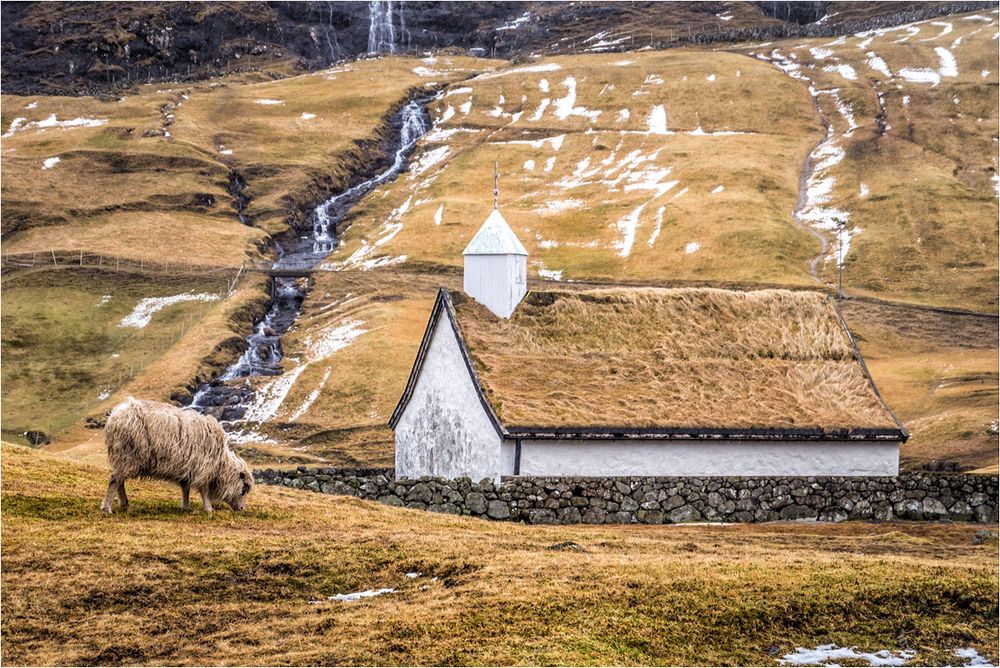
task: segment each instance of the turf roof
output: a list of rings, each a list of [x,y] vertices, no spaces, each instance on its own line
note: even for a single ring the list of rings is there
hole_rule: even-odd
[[[450,293],[458,326],[487,400],[504,428],[653,428],[763,430],[902,430],[877,393],[831,300],[820,293],[780,290],[742,292],[703,288],[679,289],[620,289],[583,292],[531,291],[509,319],[499,318],[463,294]]]

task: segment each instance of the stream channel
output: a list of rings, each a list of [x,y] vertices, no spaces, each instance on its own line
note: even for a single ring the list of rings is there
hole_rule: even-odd
[[[245,353],[218,377],[202,385],[194,394],[190,406],[200,412],[213,415],[225,424],[241,420],[255,397],[251,382],[238,380],[258,376],[275,376],[283,374],[281,337],[292,325],[300,313],[306,292],[298,277],[275,276],[272,302],[263,320],[255,324],[253,332],[247,337]],[[289,237],[275,243],[277,257],[271,269],[308,274],[336,248],[338,227],[352,208],[376,187],[393,179],[405,170],[416,143],[430,128],[427,106],[436,95],[425,95],[411,99],[389,122],[398,132],[388,156],[393,159],[387,167],[318,205],[309,217],[312,233]]]

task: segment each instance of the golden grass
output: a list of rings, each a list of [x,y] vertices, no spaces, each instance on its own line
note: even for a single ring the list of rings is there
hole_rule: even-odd
[[[901,464],[905,469],[954,463],[965,469],[995,469],[1000,457],[997,447],[998,399],[997,319],[950,315],[921,310],[848,301],[844,306],[845,317],[858,338],[858,344],[883,395],[906,425],[912,437],[901,449]]]
[[[500,319],[464,295],[454,295],[459,324],[489,399],[504,424],[551,427],[599,426],[640,427],[800,428],[897,427],[894,421],[870,388],[828,297],[816,293],[775,290],[735,292],[712,289],[638,289],[585,292],[530,292],[510,319]]]
[[[917,663],[936,665],[953,660],[952,648],[971,646],[995,661],[998,570],[995,545],[972,545],[973,524],[891,524],[592,527],[531,527],[386,507],[374,503],[278,488],[256,488],[245,513],[181,514],[176,488],[154,483],[130,484],[131,514],[104,518],[97,509],[106,480],[103,472],[7,444],[2,449],[3,515],[4,660],[9,664],[425,664],[772,665],[784,653],[829,642],[868,650],[914,648]],[[397,593],[348,604],[326,601],[325,596],[380,587],[397,588]],[[547,549],[565,540],[578,543],[581,552]]]

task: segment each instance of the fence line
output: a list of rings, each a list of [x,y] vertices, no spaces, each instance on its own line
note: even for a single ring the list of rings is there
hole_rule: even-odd
[[[52,266],[68,268],[78,268],[99,269],[113,271],[135,271],[155,273],[168,273],[190,275],[222,275],[229,274],[242,275],[244,262],[239,267],[218,265],[196,265],[180,262],[159,262],[133,259],[79,251],[58,251],[54,250],[35,252],[7,253],[2,256],[0,263],[4,269],[32,268]]]

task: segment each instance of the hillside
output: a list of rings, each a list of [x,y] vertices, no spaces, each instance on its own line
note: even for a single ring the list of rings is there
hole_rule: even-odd
[[[390,113],[430,79],[412,71],[421,64],[417,59],[370,60],[333,70],[271,82],[231,77],[181,88],[144,87],[139,94],[107,102],[94,98],[3,96],[2,224],[5,265],[3,280],[4,433],[11,438],[33,430],[52,435],[104,411],[127,390],[165,399],[183,392],[196,379],[206,381],[239,354],[242,341],[270,300],[262,277],[242,273],[236,289],[230,290],[241,264],[271,254],[270,245],[302,220],[314,203],[349,185],[358,173],[374,170],[384,159]],[[203,301],[182,301],[151,320],[149,327],[122,327],[119,322],[144,300],[180,295],[203,295]],[[458,57],[439,64],[438,79],[461,78],[489,62]]]
[[[183,401],[238,357],[269,299],[264,275],[237,269],[268,267],[276,246],[308,233],[315,205],[378,169],[398,131],[389,120],[413,92],[444,88],[428,107],[434,127],[418,144],[408,173],[381,185],[349,212],[339,243],[309,283],[302,316],[281,339],[283,375],[236,379],[231,386],[257,390],[233,436],[246,457],[265,463],[391,464],[393,438],[385,423],[405,383],[437,286],[460,289],[461,251],[491,209],[493,161],[500,163],[500,208],[528,249],[531,287],[607,284],[835,289],[837,256],[836,220],[845,220],[845,314],[881,390],[913,435],[902,452],[906,467],[994,468],[997,464],[996,317],[951,315],[924,307],[996,312],[998,236],[995,182],[998,127],[996,13],[988,10],[844,36],[618,53],[547,54],[511,62],[448,55],[372,58],[283,79],[254,72],[185,84],[147,85],[118,99],[3,96],[3,181],[4,437],[27,443],[55,439],[49,447],[94,462],[103,458],[99,427],[104,413],[125,394]],[[122,327],[121,321],[147,299],[159,299],[145,328]]]
[[[774,665],[797,650],[833,643],[862,652],[888,651],[922,665],[963,665],[954,650],[974,649],[987,660],[997,661],[997,543],[973,545],[973,525],[916,523],[809,525],[790,523],[721,526],[535,527],[393,508],[353,499],[278,488],[254,489],[246,513],[181,514],[176,489],[154,483],[131,483],[132,512],[105,519],[98,510],[105,472],[5,443],[2,450],[4,563],[4,660],[11,664],[481,664]],[[356,601],[329,600],[336,595],[384,588],[396,591]]]

